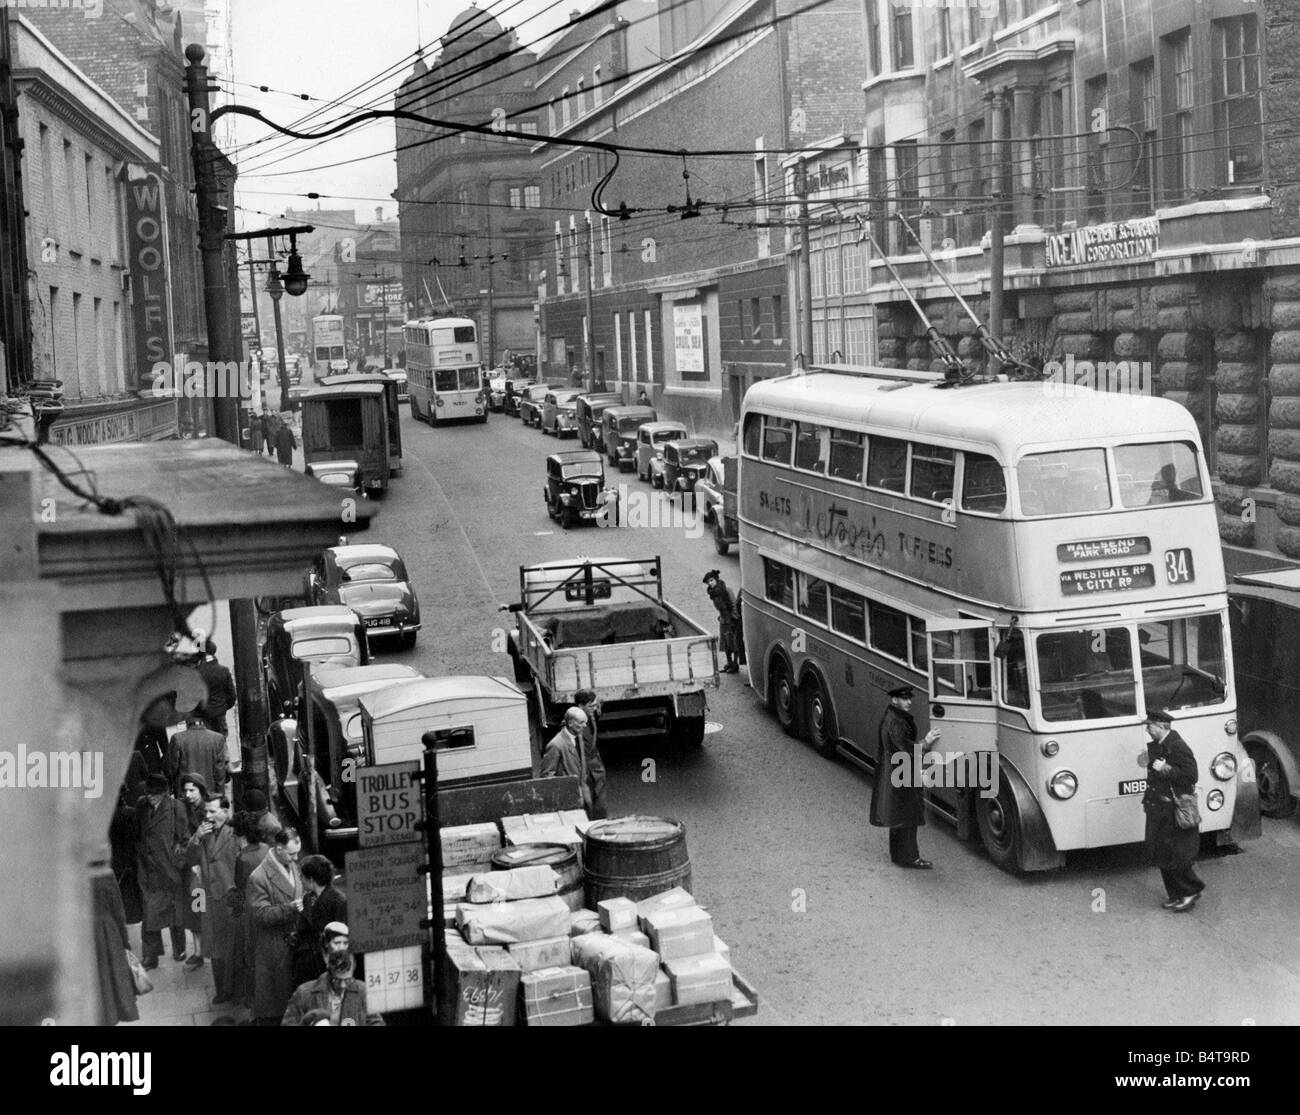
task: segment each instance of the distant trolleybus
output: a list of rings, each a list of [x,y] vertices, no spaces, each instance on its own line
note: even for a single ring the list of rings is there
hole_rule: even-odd
[[[312,361],[319,377],[334,372],[346,372],[348,368],[344,336],[343,319],[341,315],[319,315],[312,318]]]
[[[409,398],[412,415],[433,425],[457,419],[487,421],[487,402],[484,394],[476,326],[473,320],[465,318],[436,318],[407,322],[403,330]]]
[[[1214,505],[1196,425],[1186,409],[1168,400],[1075,390],[1069,400],[1051,396],[1042,383],[995,382],[946,387],[930,373],[858,368],[857,373],[816,371],[757,383],[744,398],[739,488],[739,527],[744,636],[753,685],[788,733],[873,770],[886,690],[909,683],[928,695],[914,705],[919,734],[940,727],[933,765],[913,772],[931,808],[954,821],[963,838],[979,834],[993,862],[1016,873],[1062,866],[1067,851],[1143,840],[1147,710],[1167,708],[1198,760],[1202,830],[1222,842],[1259,832],[1258,794],[1236,727],[1225,579]]]

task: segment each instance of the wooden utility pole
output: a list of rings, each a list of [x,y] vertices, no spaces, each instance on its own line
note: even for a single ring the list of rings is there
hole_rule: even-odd
[[[803,368],[808,368],[813,358],[813,317],[811,291],[810,224],[806,162],[801,158],[795,169],[795,195],[798,200],[798,223],[800,231],[800,242],[798,260],[798,294],[800,307],[799,334]]]

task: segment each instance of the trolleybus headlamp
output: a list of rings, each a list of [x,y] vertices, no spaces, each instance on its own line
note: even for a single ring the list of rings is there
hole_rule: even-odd
[[[1237,769],[1237,762],[1234,754],[1224,751],[1215,756],[1211,763],[1211,771],[1215,778],[1221,781],[1228,781],[1235,776]]]
[[[1059,753],[1059,743],[1055,740],[1048,740],[1041,743],[1040,750],[1044,757],[1051,758],[1055,756]]]
[[[1237,731],[1237,721],[1234,719],[1229,719],[1224,724],[1224,728],[1225,734],[1231,735],[1235,735]]]
[[[1061,770],[1052,775],[1048,782],[1048,789],[1050,794],[1059,800],[1068,800],[1074,796],[1078,788],[1077,778],[1073,772],[1066,770]]]
[[[445,399],[439,397],[436,401],[436,406],[440,407],[444,406]]]
[[[1217,811],[1221,809],[1225,803],[1225,796],[1222,791],[1218,789],[1213,789],[1206,796],[1206,806],[1211,811]]]

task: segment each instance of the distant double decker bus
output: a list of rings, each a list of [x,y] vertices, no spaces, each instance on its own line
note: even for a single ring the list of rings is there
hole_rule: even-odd
[[[1225,577],[1214,506],[1197,429],[1187,409],[1165,399],[1099,394],[1080,387],[1062,400],[1044,384],[995,382],[949,387],[927,373],[861,368],[854,373],[818,371],[758,383],[745,395],[739,485],[739,538],[745,643],[753,685],[788,733],[873,770],[887,690],[909,683],[920,691],[914,709],[920,735],[939,727],[942,736],[924,770],[901,771],[966,838],[978,833],[994,862],[1016,873],[1061,866],[1067,851],[1143,840],[1147,711],[1167,708],[1199,761],[1202,828],[1222,842],[1258,832],[1258,794],[1236,728]]]
[[[318,315],[312,318],[312,340],[311,345],[312,361],[319,377],[337,372],[346,372],[348,368],[344,335],[343,317],[339,315]]]
[[[480,354],[476,325],[471,318],[436,318],[407,322],[403,328],[409,398],[412,415],[433,425],[452,420],[467,419],[487,422],[487,404],[482,385]]]

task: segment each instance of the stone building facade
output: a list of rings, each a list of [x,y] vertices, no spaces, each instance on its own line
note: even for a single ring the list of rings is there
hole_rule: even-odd
[[[1300,150],[1289,121],[1300,85],[1300,9],[1287,2],[1137,0],[1118,6],[1090,0],[1003,0],[998,5],[895,5],[868,0],[859,205],[841,206],[838,251],[855,253],[854,267],[864,269],[881,365],[933,368],[936,358],[915,313],[869,245],[843,241],[864,220],[929,316],[971,365],[985,362],[975,328],[894,216],[902,212],[978,316],[987,320],[993,270],[993,230],[1002,230],[1004,310],[999,332],[1017,355],[1037,367],[1054,360],[1097,386],[1155,392],[1183,403],[1200,424],[1230,563],[1259,566],[1279,555],[1300,559],[1300,196]]]

